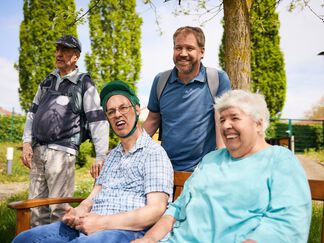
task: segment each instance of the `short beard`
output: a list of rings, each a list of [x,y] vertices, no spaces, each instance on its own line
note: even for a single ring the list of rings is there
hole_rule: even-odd
[[[183,66],[177,65],[178,61],[180,61],[184,59],[184,60],[191,61],[191,59],[183,58],[177,58],[175,64],[176,67],[179,73],[188,74],[192,73],[196,66],[197,64],[198,66],[198,62],[190,63],[189,62],[189,66],[185,69],[184,70]]]

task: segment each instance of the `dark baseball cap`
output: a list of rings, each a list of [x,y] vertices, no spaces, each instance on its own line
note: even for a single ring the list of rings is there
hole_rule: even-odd
[[[75,48],[79,50],[81,53],[81,44],[79,40],[75,37],[71,35],[65,35],[61,37],[56,41],[56,44],[62,45],[70,48]]]

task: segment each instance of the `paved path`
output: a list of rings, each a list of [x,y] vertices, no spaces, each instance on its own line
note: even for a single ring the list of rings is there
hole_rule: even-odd
[[[318,163],[302,155],[297,155],[300,161],[306,172],[308,179],[315,179],[324,180],[324,165]],[[19,192],[25,191],[28,187],[28,182],[18,182],[20,183],[0,184],[0,200],[2,200],[6,198]]]
[[[297,156],[301,163],[304,168],[307,175],[308,179],[313,179],[324,180],[324,165],[314,161],[311,159],[310,159],[303,155],[297,155]]]

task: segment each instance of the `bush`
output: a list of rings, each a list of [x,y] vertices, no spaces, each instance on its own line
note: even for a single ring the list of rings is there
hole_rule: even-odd
[[[95,155],[94,146],[92,142],[88,140],[86,141],[80,145],[80,148],[78,156],[76,160],[76,165],[80,168],[84,166],[87,162],[87,156],[90,155],[92,157],[96,156]]]
[[[17,142],[22,141],[22,138],[25,121],[25,116],[20,115],[8,116],[4,116],[0,115],[0,142]]]

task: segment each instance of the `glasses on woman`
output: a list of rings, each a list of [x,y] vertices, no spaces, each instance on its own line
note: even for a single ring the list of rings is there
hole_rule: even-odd
[[[106,115],[109,118],[111,118],[115,116],[117,111],[122,114],[124,114],[128,113],[131,107],[132,107],[131,105],[127,106],[128,105],[123,105],[118,108],[112,108],[107,110]]]

